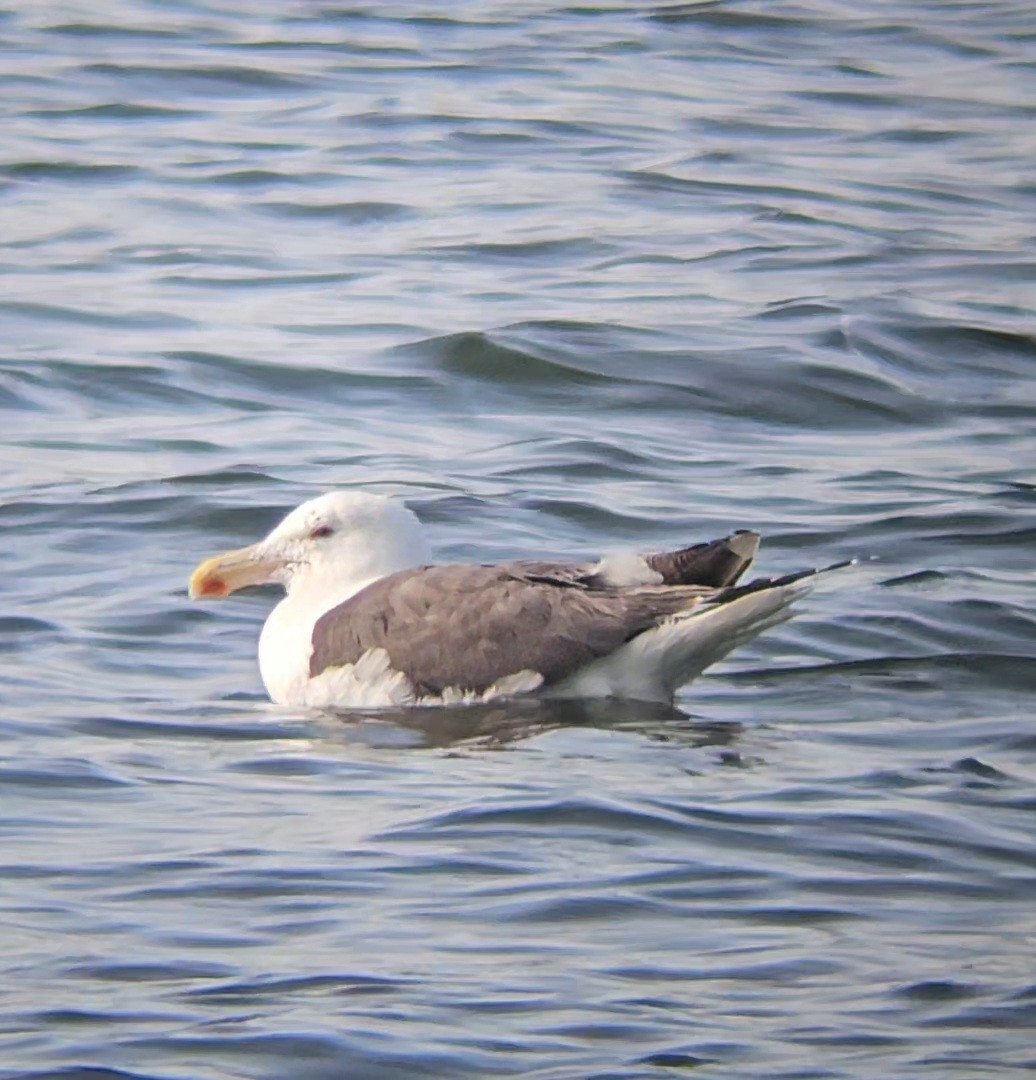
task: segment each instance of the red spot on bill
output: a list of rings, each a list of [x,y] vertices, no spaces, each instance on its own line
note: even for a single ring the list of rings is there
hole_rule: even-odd
[[[218,577],[209,577],[204,580],[200,588],[201,595],[206,596],[224,597],[228,595],[229,591],[227,586],[224,580]]]

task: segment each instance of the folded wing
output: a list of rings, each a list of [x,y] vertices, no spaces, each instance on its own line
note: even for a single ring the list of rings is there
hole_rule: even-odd
[[[549,580],[525,573],[521,564],[496,566],[447,565],[403,571],[377,581],[319,619],[314,628],[310,672],[312,678],[328,668],[354,663],[370,649],[384,649],[393,669],[403,673],[419,694],[438,694],[449,688],[482,693],[501,679],[521,671],[535,672],[550,686],[590,662],[608,654],[670,614],[692,608],[715,591],[707,587],[691,586],[613,589]]]

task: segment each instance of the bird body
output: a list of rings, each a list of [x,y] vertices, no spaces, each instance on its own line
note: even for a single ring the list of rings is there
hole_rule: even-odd
[[[191,575],[191,597],[221,597],[247,585],[274,582],[285,586],[286,595],[268,617],[259,640],[259,667],[270,697],[280,704],[326,708],[465,703],[524,694],[558,697],[622,697],[669,702],[676,690],[729,650],[783,617],[814,571],[735,585],[756,554],[759,537],[747,531],[667,553],[613,556],[587,564],[521,561],[492,565],[434,565],[418,519],[400,503],[364,492],[332,492],[299,506],[260,543],[207,560]]]

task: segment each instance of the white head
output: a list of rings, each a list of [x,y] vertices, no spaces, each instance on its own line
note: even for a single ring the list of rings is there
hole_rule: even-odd
[[[296,507],[266,538],[251,546],[226,553],[201,563],[190,577],[190,597],[222,597],[248,585],[279,583],[290,593],[319,589],[330,594],[352,584],[359,585],[393,572],[431,562],[431,554],[417,517],[402,504],[380,495],[350,491],[333,491]]]

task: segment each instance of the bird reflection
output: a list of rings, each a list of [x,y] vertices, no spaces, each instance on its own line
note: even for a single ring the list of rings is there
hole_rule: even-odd
[[[741,723],[701,720],[669,704],[619,700],[570,700],[514,699],[489,704],[437,709],[413,708],[365,710],[336,710],[323,713],[328,735],[349,741],[384,746],[443,748],[464,746],[503,749],[542,734],[562,729],[579,728],[634,732],[656,742],[671,742],[687,747],[731,747],[743,732]]]

